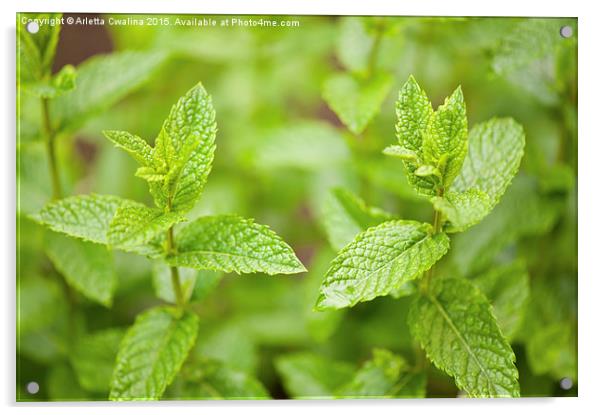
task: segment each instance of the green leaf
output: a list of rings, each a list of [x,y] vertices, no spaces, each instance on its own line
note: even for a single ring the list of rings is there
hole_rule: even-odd
[[[37,276],[26,276],[19,273],[17,281],[17,323],[18,337],[28,333],[34,332],[44,327],[49,325],[62,313],[66,312],[63,294],[60,286],[55,278],[45,278]]]
[[[357,135],[361,134],[370,122],[376,115],[389,92],[392,86],[392,79],[390,75],[383,73],[379,73],[369,79],[360,79],[348,74],[337,74],[327,79],[323,87],[322,96],[329,106],[337,115],[344,125],[353,133]]]
[[[17,55],[17,67],[18,85],[23,86],[29,83],[34,83],[41,80],[50,74],[54,60],[57,45],[61,28],[61,24],[53,24],[43,23],[46,21],[60,19],[61,14],[55,13],[45,13],[43,14],[19,14],[17,17],[17,30],[18,34]],[[26,17],[39,23],[39,31],[34,34],[27,32],[26,25],[21,22],[21,17]]]
[[[222,399],[231,399],[235,400],[246,399],[269,399],[270,397],[268,392],[262,384],[250,374],[233,369],[222,363],[214,360],[203,359],[194,368],[188,369],[186,375],[187,381],[183,389],[182,394],[178,394],[178,399]]]
[[[295,168],[314,172],[318,169],[331,168],[344,162],[349,159],[349,151],[342,135],[338,130],[328,123],[312,121],[303,121],[268,132],[266,139],[257,145],[255,165],[259,169],[270,169]]]
[[[199,324],[198,317],[194,313],[187,311],[180,312],[170,307],[157,307],[149,310],[139,315],[134,324],[127,332],[120,345],[111,382],[110,399],[119,401],[124,400],[158,400],[179,371],[196,339]]]
[[[292,274],[306,271],[305,267],[296,257],[292,249],[277,235],[266,226],[254,223],[252,219],[246,219],[232,215],[202,217],[182,228],[176,237],[177,253],[166,258],[171,265],[199,269],[220,270],[226,272],[246,273],[263,272],[271,275],[278,274]]]
[[[496,205],[517,172],[524,152],[525,142],[525,136],[522,126],[510,118],[494,118],[486,122],[478,124],[471,129],[468,140],[469,144],[468,153],[461,171],[451,187],[453,192],[464,192],[475,189],[488,194],[490,201],[489,211]]]
[[[200,83],[187,92],[172,108],[156,140],[153,161],[157,173],[166,174],[163,183],[150,182],[150,189],[158,207],[162,209],[169,206],[170,210],[179,213],[184,213],[192,208],[200,196],[211,169],[214,156],[217,127],[211,98]]]
[[[77,68],[77,88],[68,93],[62,95],[51,102],[51,112],[56,121],[55,130],[66,133],[75,131],[83,125],[85,121],[107,109],[147,81],[166,59],[167,55],[161,52],[124,51],[90,58]]]
[[[332,262],[322,284],[316,305],[316,309],[351,307],[362,301],[369,301],[378,296],[385,296],[404,283],[418,277],[440,259],[449,250],[449,238],[443,233],[432,235],[432,227],[428,224],[402,220],[387,221],[356,236],[355,240],[342,249]]]
[[[164,234],[176,223],[184,221],[184,217],[177,213],[171,212],[165,213],[157,209],[149,208],[143,205],[126,204],[119,207],[116,211],[113,220],[111,221],[107,235],[109,245],[126,251],[137,252],[138,248],[154,239],[159,235]]]
[[[323,208],[323,224],[330,243],[336,249],[341,249],[355,238],[358,233],[383,222],[394,218],[394,216],[378,208],[369,206],[360,198],[351,192],[342,188],[335,188],[325,200]]]
[[[467,151],[468,144],[466,108],[461,88],[459,86],[431,116],[423,140],[423,156],[425,161],[437,167],[441,172],[444,188],[449,187],[462,168]]]
[[[111,222],[118,208],[125,203],[133,203],[115,196],[90,194],[92,195],[78,195],[48,203],[35,218],[40,222],[55,231],[88,241],[103,244],[107,244],[107,233]]]
[[[337,396],[343,398],[392,398],[396,397],[413,398],[417,398],[424,397],[426,392],[426,374],[410,373],[408,363],[402,358],[385,349],[373,349],[373,359],[365,363],[355,374],[350,382],[337,390]]]
[[[120,343],[124,335],[125,331],[118,328],[111,328],[85,335],[78,340],[70,359],[80,384],[85,389],[92,392],[108,393],[113,370]]]
[[[56,362],[49,371],[47,376],[46,383],[42,385],[45,386],[49,401],[89,401],[90,399],[89,394],[84,391],[77,381],[77,378],[73,370],[67,362]]]
[[[412,152],[417,155],[417,160],[408,160],[404,161],[408,182],[420,193],[430,195],[435,195],[435,182],[414,175],[415,170],[422,164],[423,144],[423,136],[426,134],[429,121],[433,113],[433,110],[429,99],[424,90],[423,91],[414,78],[411,74],[410,76],[399,92],[398,99],[396,103],[396,112],[397,116],[396,131],[399,143],[404,152]]]
[[[537,332],[533,333],[526,345],[527,357],[531,369],[536,375],[550,374],[556,379],[560,379],[566,377],[576,379],[577,375],[577,335],[576,331],[572,326],[571,322],[561,321],[540,328]]]
[[[441,278],[435,280],[430,286],[429,291],[418,296],[413,303],[408,317],[408,321],[414,338],[420,342],[430,360],[439,368],[455,378],[456,384],[471,397],[519,397],[518,371],[514,365],[515,357],[510,346],[503,336],[492,313],[491,305],[482,293],[466,279]]]
[[[221,362],[226,366],[231,369],[251,374],[255,372],[259,362],[259,358],[257,346],[247,332],[239,325],[223,325],[218,329],[197,343],[197,353],[202,356]]]
[[[398,145],[390,145],[383,150],[383,154],[390,156],[399,158],[405,161],[417,162],[418,156],[416,152],[400,146]]]
[[[46,232],[45,251],[55,267],[64,277],[67,283],[89,299],[110,308],[117,283],[117,278],[113,266],[113,256],[105,246],[73,238],[53,232]]]
[[[200,302],[204,300],[212,294],[217,288],[224,277],[224,273],[216,271],[206,270],[197,271],[196,283],[192,292],[191,301]]]
[[[277,357],[275,363],[277,372],[283,380],[284,386],[289,396],[298,399],[328,399],[334,397],[336,391],[340,386],[348,381],[353,376],[353,367],[347,363],[334,361],[330,359],[311,353],[304,352],[300,353],[285,355]]]
[[[115,144],[115,146],[124,150],[129,154],[142,166],[151,166],[153,159],[153,149],[146,141],[139,137],[124,131],[105,130],[107,131],[103,131],[103,135],[108,139]]]
[[[529,276],[524,263],[520,261],[494,268],[475,277],[472,281],[491,302],[493,307],[493,312],[502,332],[509,340],[513,339],[522,322],[530,292],[529,281]]]
[[[26,90],[38,97],[51,99],[59,96],[74,89],[77,75],[74,67],[70,65],[65,65],[58,73],[48,80],[43,80],[28,86]]]
[[[374,43],[374,39],[366,29],[363,17],[350,16],[339,20],[339,32],[335,51],[338,59],[345,67],[349,71],[359,72],[363,73],[367,71],[369,59]]]
[[[490,212],[491,203],[488,195],[480,190],[472,189],[461,193],[455,192],[447,192],[444,197],[435,197],[431,199],[434,208],[444,214],[444,218],[450,222],[449,226],[445,226],[445,231],[449,233],[454,232],[461,232],[478,223]]]

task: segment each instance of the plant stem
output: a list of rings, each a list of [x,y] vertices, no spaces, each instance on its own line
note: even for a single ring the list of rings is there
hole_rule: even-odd
[[[442,216],[440,211],[434,209],[433,228],[433,234],[441,233],[443,223],[442,222]],[[426,271],[425,276],[421,285],[422,290],[426,292],[434,276],[435,266],[434,264],[430,269]],[[443,197],[444,193],[444,189],[440,187],[437,191],[437,197]]]
[[[171,276],[171,280],[173,289],[176,299],[176,303],[178,308],[182,308],[185,304],[184,298],[182,290],[178,267],[174,266],[170,266]],[[176,249],[174,239],[173,230],[173,226],[168,230],[167,239],[167,245],[168,253],[172,254],[176,253]]]
[[[62,196],[62,191],[56,157],[56,153],[55,142],[56,134],[53,128],[50,120],[49,101],[47,98],[42,98],[41,101],[42,105],[43,123],[46,146],[49,162],[49,167],[52,184],[53,194],[53,199],[60,199]]]

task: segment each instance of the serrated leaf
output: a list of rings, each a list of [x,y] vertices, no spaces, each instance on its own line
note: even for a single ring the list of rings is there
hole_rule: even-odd
[[[107,244],[107,233],[111,222],[118,208],[124,204],[133,202],[110,195],[78,195],[48,203],[35,218],[40,222],[52,230],[87,241],[103,244]]]
[[[473,285],[468,280],[451,278],[440,278],[432,282],[429,290],[416,298],[411,307],[408,320],[414,338],[419,341],[431,361],[439,368],[455,378],[457,386],[472,397],[519,397],[518,372],[514,364],[515,356],[510,346],[503,336],[498,326],[487,298]]]
[[[449,187],[462,168],[468,147],[468,136],[466,108],[461,88],[459,86],[431,116],[423,140],[423,156],[425,161],[437,167],[441,172],[444,188]]]
[[[179,311],[169,307],[157,307],[149,310],[139,315],[134,324],[127,332],[120,345],[112,378],[109,399],[118,401],[127,400],[158,400],[179,371],[196,339],[199,321],[197,316],[193,313],[188,311]]]
[[[444,218],[450,222],[449,226],[445,226],[445,231],[449,233],[456,232],[461,232],[478,223],[489,213],[491,204],[489,196],[485,193],[476,189],[472,189],[459,193],[454,191],[446,193],[444,197],[435,197],[431,199],[434,208],[444,214]]]
[[[266,139],[256,146],[255,164],[258,169],[270,169],[295,168],[314,172],[318,169],[330,168],[334,165],[339,165],[349,159],[349,151],[342,135],[337,129],[325,122],[303,121],[268,132]]]
[[[397,117],[396,130],[398,141],[403,149],[414,152],[418,157],[416,161],[404,161],[408,182],[420,193],[430,195],[435,195],[435,181],[415,176],[414,172],[418,168],[422,161],[423,145],[423,137],[426,133],[428,124],[433,112],[432,106],[424,90],[419,86],[414,77],[410,76],[399,92],[398,99],[396,103],[396,113]]]
[[[223,363],[214,360],[204,359],[194,367],[188,370],[186,374],[187,381],[183,388],[184,399],[231,399],[235,400],[244,399],[269,399],[270,395],[264,386],[255,378],[249,374],[229,367]]]
[[[332,262],[322,284],[316,305],[317,309],[350,307],[361,301],[368,301],[378,296],[385,296],[404,283],[418,277],[440,259],[449,250],[449,239],[445,233],[431,234],[432,229],[430,225],[412,221],[397,220],[385,222],[356,236],[355,240],[342,249]]]
[[[513,339],[522,322],[530,292],[529,281],[529,277],[524,262],[518,261],[503,266],[499,266],[479,275],[471,280],[491,302],[493,307],[493,311],[502,332],[509,340]]]
[[[107,235],[107,241],[109,246],[132,252],[137,252],[139,247],[148,243],[159,235],[164,234],[175,224],[186,219],[179,214],[172,212],[165,213],[157,209],[149,208],[140,204],[135,205],[131,204],[126,204],[121,206],[117,209],[109,227]]]
[[[369,206],[360,198],[351,192],[342,188],[335,188],[325,200],[323,208],[323,224],[327,234],[329,241],[333,248],[337,249],[341,249],[355,238],[358,233],[383,222],[394,218],[394,216],[378,208]]]
[[[51,102],[51,112],[55,121],[56,130],[64,133],[73,132],[82,126],[85,121],[114,104],[147,81],[152,74],[161,66],[168,56],[161,52],[124,51],[92,57],[77,67],[77,88],[68,93],[62,95]]]
[[[45,251],[55,267],[63,276],[69,285],[91,300],[108,307],[112,305],[113,296],[117,283],[117,278],[113,266],[113,256],[105,246],[73,238],[54,232],[46,232]]]
[[[246,219],[233,215],[220,215],[214,216],[202,217],[182,228],[176,237],[177,254],[169,256],[166,260],[172,265],[199,269],[220,270],[226,272],[246,273],[263,272],[271,275],[278,274],[292,274],[306,271],[305,267],[296,257],[292,249],[276,234],[266,226],[254,223],[252,219]]]
[[[488,194],[490,201],[490,211],[496,205],[517,172],[524,152],[525,142],[523,127],[511,118],[494,119],[475,125],[470,132],[468,140],[469,144],[468,153],[461,171],[451,187],[451,191],[458,192],[464,192],[475,189]]]
[[[426,390],[426,375],[417,373],[410,373],[408,364],[403,358],[383,349],[375,349],[373,352],[373,358],[362,366],[354,375],[350,382],[337,390],[337,396],[343,398],[392,398],[396,397],[413,398],[424,397]]]
[[[165,173],[165,178],[162,184],[150,182],[150,189],[156,203],[159,208],[169,207],[171,211],[182,213],[186,212],[192,208],[200,196],[212,167],[215,148],[215,139],[217,128],[214,109],[211,98],[200,83],[187,92],[172,108],[156,140],[154,152],[154,165],[158,173]]]
[[[348,74],[337,74],[327,79],[324,83],[322,95],[329,106],[337,115],[342,122],[349,130],[355,134],[361,134],[370,122],[376,115],[389,92],[392,86],[392,79],[389,74],[379,73],[369,79],[361,79]]]
[[[321,356],[311,353],[303,352],[299,353],[281,356],[277,358],[275,363],[277,372],[283,380],[284,387],[290,396],[297,399],[306,399],[311,398],[328,399],[334,397],[336,389],[348,381],[353,375],[353,367],[347,363],[341,362],[336,362]]]
[[[92,392],[108,393],[113,370],[120,343],[124,335],[125,330],[118,328],[111,328],[89,334],[79,339],[70,358],[72,364],[80,384],[85,389]]]
[[[105,130],[107,131],[103,131],[103,135],[112,142],[113,142],[115,146],[124,150],[129,154],[142,166],[151,166],[153,159],[153,148],[144,140],[137,136],[124,131]]]

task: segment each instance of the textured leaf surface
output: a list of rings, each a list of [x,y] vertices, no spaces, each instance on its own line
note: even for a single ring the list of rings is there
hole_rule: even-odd
[[[449,248],[449,238],[443,233],[431,235],[432,226],[412,221],[397,220],[383,223],[360,234],[336,256],[322,283],[316,309],[350,307],[361,301],[368,301],[378,296],[384,296],[402,284],[419,276],[441,258]]]
[[[94,392],[108,393],[111,377],[113,370],[120,343],[124,335],[125,331],[121,329],[112,328],[86,335],[77,342],[73,353],[70,358],[80,384],[84,389]]]
[[[296,257],[292,249],[277,235],[266,226],[257,224],[251,220],[232,215],[201,217],[180,230],[176,238],[177,254],[169,257],[167,261],[173,265],[201,269],[219,270],[227,272],[245,273],[262,272],[269,274],[289,274],[307,271]]]
[[[157,70],[166,59],[166,54],[159,52],[150,52],[128,51],[93,57],[78,67],[77,88],[53,100],[51,104],[51,112],[57,121],[55,128],[62,132],[68,132],[76,130],[88,119],[114,104],[148,80],[151,75]]]
[[[166,175],[163,183],[150,182],[151,192],[158,207],[164,208],[168,205],[171,211],[184,213],[192,208],[200,196],[210,172],[214,156],[217,127],[211,98],[200,83],[186,93],[172,108],[163,125],[155,144],[154,155],[154,166],[157,172]]]
[[[487,297],[491,302],[493,307],[493,311],[502,332],[509,340],[513,339],[522,322],[530,292],[529,281],[529,276],[523,262],[519,261],[494,268],[476,277],[472,281]]]
[[[103,135],[108,139],[115,144],[115,146],[124,150],[129,154],[142,166],[148,166],[152,164],[153,156],[153,149],[145,140],[137,136],[124,131],[119,131],[109,130],[107,131],[103,131]]]
[[[495,118],[484,123],[478,124],[471,129],[468,140],[469,146],[467,157],[460,173],[452,185],[451,190],[457,192],[464,192],[472,189],[476,189],[487,194],[490,200],[490,210],[496,205],[517,172],[524,152],[525,142],[525,136],[522,126],[510,118],[499,119]]]
[[[396,105],[397,122],[396,126],[397,138],[404,152],[411,151],[418,155],[417,161],[404,161],[408,180],[411,185],[415,187],[418,192],[431,195],[435,195],[434,185],[433,181],[415,176],[414,172],[422,161],[423,139],[424,134],[426,134],[429,121],[433,113],[432,106],[424,90],[422,90],[412,75],[408,80],[402,87],[399,93]]]
[[[340,362],[336,362],[318,355],[304,352],[304,353],[285,355],[276,359],[276,369],[283,380],[284,386],[290,396],[299,399],[316,398],[327,399],[333,397],[337,388],[348,381],[353,375],[353,367],[346,363]]]
[[[112,305],[113,296],[117,283],[117,278],[113,266],[113,256],[105,246],[73,238],[49,231],[46,235],[45,251],[55,267],[64,277],[68,284],[91,300],[108,307]]]
[[[356,372],[351,381],[337,391],[337,396],[345,398],[390,398],[394,397],[417,398],[425,396],[426,388],[426,375],[409,372],[409,367],[405,360],[387,350],[381,349],[375,349],[373,352],[373,359],[367,362]]]
[[[481,221],[489,212],[491,204],[487,194],[479,190],[472,189],[461,193],[453,192],[449,192],[443,197],[434,197],[432,200],[434,208],[443,213],[445,218],[450,222],[450,225],[445,227],[446,232],[461,232]]]
[[[323,224],[329,239],[330,244],[336,249],[341,249],[355,238],[358,233],[383,222],[394,218],[392,215],[378,208],[368,206],[361,198],[349,191],[342,188],[335,188],[325,201],[323,209]]]
[[[118,208],[108,230],[107,238],[110,245],[127,251],[135,251],[139,246],[147,243],[159,235],[164,233],[176,223],[186,219],[178,214],[173,212],[165,213],[157,209],[149,208],[143,205],[126,204]]]
[[[468,145],[466,108],[461,88],[459,86],[445,101],[430,118],[423,142],[423,155],[426,162],[438,168],[441,172],[444,187],[448,187],[461,170],[467,151]]]
[[[518,371],[514,365],[515,357],[510,346],[503,336],[498,326],[487,298],[473,285],[468,280],[449,278],[435,280],[427,293],[418,296],[412,305],[408,319],[414,338],[420,342],[430,360],[439,368],[455,378],[456,384],[471,397],[519,397]]]
[[[48,203],[40,212],[36,219],[54,231],[59,232],[88,241],[103,244],[107,243],[107,233],[112,219],[119,206],[125,203],[132,203],[115,196],[105,195],[96,195],[82,195],[74,196]]]
[[[160,307],[149,310],[138,316],[133,326],[129,329],[120,345],[112,378],[110,396],[110,400],[158,400],[180,369],[196,339],[198,328],[198,316],[185,310],[182,316],[178,316],[176,310],[168,307]]]
[[[183,395],[183,399],[270,399],[269,394],[263,385],[255,378],[249,374],[229,367],[223,363],[214,360],[204,359],[191,370],[187,370],[187,376],[188,380],[184,386]]]
[[[369,79],[365,80],[360,79],[348,74],[337,74],[326,80],[323,89],[323,97],[330,107],[337,115],[342,122],[349,130],[355,134],[361,134],[378,112],[382,104],[389,92],[392,86],[392,79],[389,75],[380,73]]]

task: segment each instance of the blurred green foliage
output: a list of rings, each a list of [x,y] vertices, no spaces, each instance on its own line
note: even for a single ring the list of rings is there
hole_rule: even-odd
[[[69,252],[29,217],[53,197],[40,108],[40,81],[60,91],[50,104],[63,196],[82,193],[111,194],[152,203],[143,180],[134,177],[136,163],[100,136],[103,129],[127,130],[147,139],[154,137],[173,102],[201,79],[214,100],[219,128],[213,172],[202,199],[190,215],[229,213],[253,217],[271,227],[291,245],[310,273],[292,277],[212,275],[197,279],[191,295],[201,300],[197,310],[201,324],[196,347],[164,398],[179,399],[270,396],[276,398],[334,394],[333,388],[347,386],[350,394],[361,395],[363,372],[379,366],[385,352],[372,349],[390,349],[389,364],[397,363],[393,377],[404,376],[407,367],[424,364],[423,357],[409,335],[407,324],[408,297],[382,297],[344,311],[312,312],[319,285],[340,242],[329,240],[325,228],[336,226],[324,213],[354,202],[336,187],[352,190],[372,206],[379,206],[399,217],[430,222],[432,211],[428,202],[412,193],[400,164],[383,156],[381,149],[394,142],[394,103],[399,86],[413,72],[437,105],[459,83],[469,110],[469,127],[493,116],[511,116],[526,128],[526,151],[518,177],[490,216],[469,231],[453,237],[449,254],[436,272],[473,279],[499,310],[498,318],[517,356],[522,396],[577,395],[577,198],[576,19],[272,16],[275,20],[300,20],[297,28],[105,26],[115,49],[109,56],[96,56],[75,67],[74,90],[56,68],[50,74],[48,56],[41,56],[47,73],[29,74],[28,62],[19,61],[17,170],[18,190],[18,309],[17,400],[70,400],[107,399],[109,378],[120,337],[139,311],[173,297],[150,260],[116,251],[96,271],[116,276],[112,304],[103,297],[94,302],[70,288],[52,258]],[[426,397],[458,396],[454,382],[431,366],[426,381]],[[336,385],[311,384],[296,368],[333,372],[347,380]],[[498,284],[509,269],[520,269],[510,290]],[[24,388],[30,380],[40,383],[40,393],[30,396]],[[562,25],[570,25],[575,35],[565,39],[558,34]],[[572,378],[574,386],[566,392],[558,384],[563,377]],[[58,38],[57,49],[68,48],[69,40],[64,31]],[[54,34],[43,30],[44,42],[52,42]],[[27,45],[19,35],[19,51]],[[77,35],[86,38],[85,26]]]

